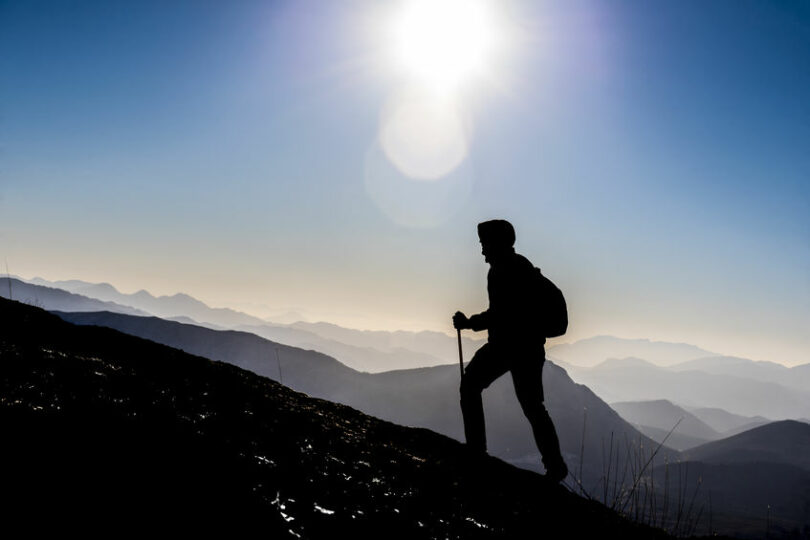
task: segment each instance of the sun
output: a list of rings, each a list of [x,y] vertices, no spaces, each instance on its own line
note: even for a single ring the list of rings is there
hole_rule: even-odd
[[[392,18],[391,33],[394,61],[409,75],[429,89],[445,93],[459,90],[471,80],[484,75],[490,65],[497,41],[497,32],[492,5],[484,0],[405,0]]]
[[[499,75],[510,42],[503,5],[495,0],[402,0],[386,11],[387,23],[376,27],[384,33],[388,54],[384,56],[386,68],[395,69],[397,86],[382,110],[378,141],[388,160],[408,179],[423,181],[439,181],[446,178],[467,159],[473,128],[471,109],[480,104],[486,93],[485,86],[499,88],[503,87]]]

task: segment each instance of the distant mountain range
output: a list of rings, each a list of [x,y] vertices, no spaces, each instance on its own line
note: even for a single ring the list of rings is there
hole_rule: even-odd
[[[698,408],[686,407],[687,410],[696,416],[715,430],[727,437],[770,422],[772,421],[762,416],[756,416],[752,417],[739,415],[734,414],[719,408]]]
[[[583,339],[570,344],[561,344],[550,348],[548,354],[553,358],[578,367],[593,367],[610,358],[626,358],[631,357],[640,358],[658,366],[667,366],[692,360],[718,355],[689,344],[654,341],[643,339],[627,339],[608,336],[597,336],[591,338]]]
[[[154,296],[145,290],[141,290],[131,294],[120,293],[113,285],[106,283],[91,283],[79,280],[49,281],[36,277],[28,281],[32,284],[58,288],[84,296],[128,306],[138,309],[145,313],[163,318],[180,317],[187,317],[196,321],[217,325],[228,328],[236,325],[265,324],[265,320],[227,308],[211,308],[204,303],[188,295],[181,293],[170,296]]]
[[[615,402],[610,406],[643,433],[658,442],[666,441],[667,446],[682,451],[699,446],[708,442],[728,437],[771,422],[771,420],[760,416],[748,417],[733,414],[718,408],[684,408],[666,400],[652,400],[650,401]]]
[[[616,402],[609,405],[644,434],[659,442],[663,442],[672,448],[679,450],[685,450],[720,438],[721,434],[694,415],[666,400],[656,400],[640,402]]]
[[[780,364],[769,362],[755,361],[743,358],[722,356],[712,356],[697,359],[673,365],[668,368],[678,372],[691,371],[700,371],[706,373],[747,378],[760,381],[777,383],[783,386],[805,391],[810,390],[810,364],[805,364],[789,368]]]
[[[439,332],[401,332],[366,331],[349,329],[326,323],[312,323],[298,322],[290,325],[264,325],[256,326],[242,325],[235,328],[253,333],[271,340],[294,346],[316,350],[332,356],[354,369],[373,373],[401,369],[408,369],[458,363],[458,349],[457,340]],[[465,357],[469,360],[477,349],[481,347],[484,341],[462,337],[462,344]]]
[[[73,311],[79,312],[84,311],[106,311],[136,315],[150,315],[146,312],[129,306],[109,301],[104,301],[86,296],[70,293],[62,289],[29,284],[18,279],[5,277],[0,279],[0,297],[7,299],[11,296],[14,300],[45,309]]]
[[[362,371],[374,372],[457,363],[457,344],[455,338],[438,332],[387,332],[346,329],[333,324],[296,322],[288,325],[272,324],[262,319],[227,308],[211,308],[204,303],[185,294],[156,297],[143,290],[130,294],[121,293],[108,283],[96,284],[78,280],[50,281],[34,277],[27,286],[28,296],[43,298],[44,294],[35,292],[37,286],[63,289],[85,298],[90,297],[114,304],[99,304],[96,310],[127,312],[125,306],[133,313],[197,324],[219,329],[239,329],[251,332],[284,344],[317,350],[339,359],[342,363]],[[58,304],[43,300],[39,305],[47,309],[63,311],[90,311],[76,298],[76,309],[66,298]],[[469,356],[484,342],[464,336],[462,346]]]
[[[645,360],[634,358],[608,359],[592,368],[581,368],[569,365],[569,373],[574,380],[587,386],[608,402],[667,400],[684,407],[703,408],[720,408],[738,415],[751,416],[762,416],[774,419],[796,419],[810,416],[810,387],[802,389],[773,382],[726,374],[711,373],[695,370],[681,370],[657,366]]]
[[[665,399],[687,408],[721,408],[744,417],[809,418],[810,412],[802,404],[808,396],[810,363],[790,369],[777,364],[723,357],[690,345],[600,336],[572,343],[550,347],[546,355],[566,368],[574,380],[586,384],[605,400],[614,402]],[[47,309],[70,311],[105,310],[143,315],[147,313],[178,321],[202,325],[217,329],[234,328],[248,331],[280,343],[322,352],[359,371],[377,372],[456,363],[457,347],[455,338],[438,332],[376,332],[347,329],[328,323],[295,323],[288,325],[274,325],[255,317],[229,309],[211,308],[187,295],[155,297],[144,291],[129,295],[121,293],[109,284],[95,284],[77,280],[53,282],[35,278],[36,282],[61,286],[93,296],[107,304],[96,304],[86,296],[69,297],[65,292],[56,302],[53,296],[54,290],[23,288],[21,281],[12,283],[26,298]],[[468,360],[483,342],[469,333],[463,340],[464,357]],[[664,372],[649,369],[655,363],[668,366]],[[8,289],[0,283],[0,296]],[[619,353],[638,353],[629,357]],[[590,370],[582,365],[590,365],[596,369]],[[110,301],[131,302],[126,305]],[[755,421],[744,427],[757,425]]]
[[[439,332],[429,331],[412,332],[408,331],[373,331],[349,329],[333,324],[322,322],[314,323],[298,322],[290,325],[291,327],[308,331],[328,339],[360,347],[383,351],[408,350],[423,354],[444,358],[450,357],[450,361],[457,359],[456,338]],[[475,350],[486,341],[480,337],[474,338],[462,336],[463,342],[467,350]]]
[[[374,373],[393,370],[435,366],[458,361],[451,358],[454,353],[457,357],[457,346],[453,344],[454,350],[450,350],[441,358],[428,354],[400,348],[385,350],[359,346],[325,338],[313,332],[293,326],[266,325],[239,325],[235,329],[252,333],[270,340],[292,346],[319,351],[335,358],[355,370]],[[480,344],[467,341],[467,351],[476,349]],[[446,345],[452,343],[448,339]]]

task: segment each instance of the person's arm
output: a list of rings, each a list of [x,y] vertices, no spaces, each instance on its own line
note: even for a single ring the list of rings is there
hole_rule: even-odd
[[[489,328],[489,309],[483,312],[469,317],[468,322],[469,328],[475,331],[479,331],[484,330]]]
[[[454,327],[457,329],[471,329],[475,331],[483,330],[488,328],[489,312],[487,311],[474,315],[468,318],[465,314],[459,311],[454,314],[453,319]]]
[[[490,268],[487,278],[487,288],[490,299],[490,308],[478,314],[473,315],[468,318],[465,314],[459,311],[453,316],[454,327],[458,329],[471,329],[475,331],[487,330],[490,326],[492,301],[491,295],[492,271]]]

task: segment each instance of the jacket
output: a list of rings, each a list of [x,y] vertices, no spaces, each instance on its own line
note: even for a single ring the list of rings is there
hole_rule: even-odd
[[[536,323],[538,310],[543,307],[534,305],[535,270],[534,266],[525,256],[514,253],[496,265],[492,265],[488,273],[487,286],[490,307],[484,312],[471,316],[469,320],[472,329],[478,331],[486,329],[489,331],[489,342],[519,347],[543,345],[546,339],[539,333]]]

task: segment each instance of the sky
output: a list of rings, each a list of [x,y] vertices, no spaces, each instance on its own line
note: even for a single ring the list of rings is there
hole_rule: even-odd
[[[793,365],[810,362],[810,11],[807,2],[692,1],[670,2],[486,2],[470,42],[456,32],[475,17],[475,10],[449,7],[449,20],[402,35],[411,0],[399,2],[348,1],[0,1],[0,255],[12,275],[111,283],[124,292],[188,293],[214,306],[230,306],[266,316],[294,311],[306,318],[359,328],[452,330],[450,316],[458,309],[471,314],[486,309],[486,272],[475,229],[479,221],[503,217],[516,225],[516,248],[562,288],[569,305],[570,331],[558,343],[604,334],[691,343],[715,352]],[[457,47],[443,57],[441,46],[404,50],[401,43],[423,45],[432,32]],[[459,56],[478,50],[481,34],[491,38],[477,58]]]

